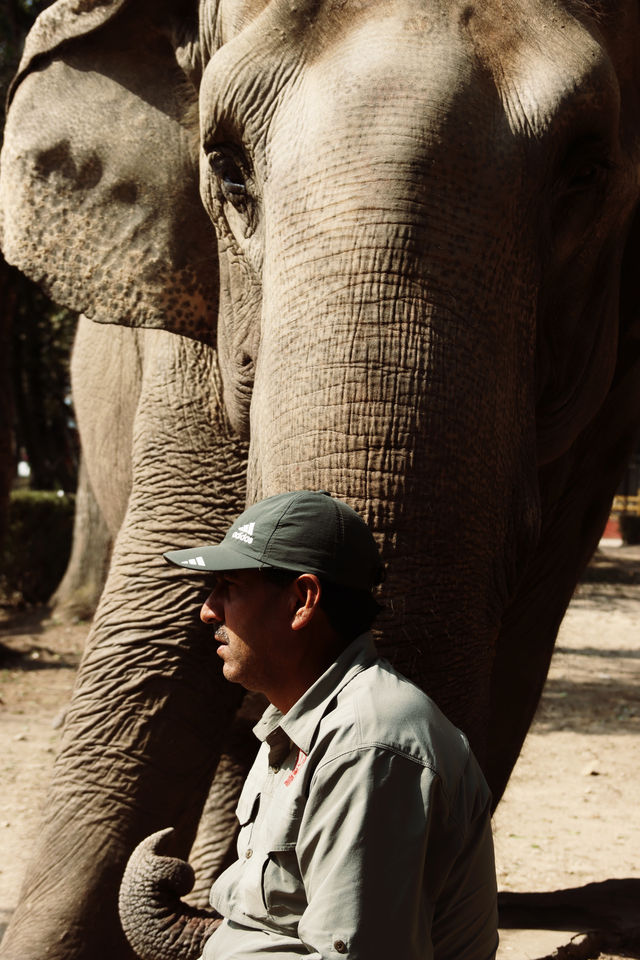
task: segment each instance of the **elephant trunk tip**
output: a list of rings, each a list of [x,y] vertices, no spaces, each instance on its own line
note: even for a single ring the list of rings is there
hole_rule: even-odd
[[[195,878],[193,869],[187,861],[160,853],[174,834],[174,829],[170,827],[156,832],[143,840],[134,850],[127,864],[120,887],[119,910],[123,930],[130,944],[141,960],[197,960],[201,955],[206,941],[222,920],[214,911],[197,909],[183,902],[180,898],[192,890]]]

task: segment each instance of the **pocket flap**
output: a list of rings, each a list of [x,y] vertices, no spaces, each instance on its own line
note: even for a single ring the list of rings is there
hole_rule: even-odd
[[[269,853],[275,853],[287,851],[295,849],[298,840],[301,818],[299,817],[287,817],[285,813],[281,818],[276,818],[275,821],[269,824],[269,830],[268,849]]]
[[[245,785],[238,802],[235,812],[236,816],[241,827],[243,827],[255,819],[260,799],[260,792],[255,790],[247,790]]]

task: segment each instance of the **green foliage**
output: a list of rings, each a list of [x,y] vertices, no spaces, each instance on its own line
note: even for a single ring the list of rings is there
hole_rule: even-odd
[[[77,434],[70,404],[69,361],[76,323],[76,314],[52,304],[38,288],[15,270],[11,270],[13,288],[15,292],[11,344],[11,381],[14,415],[14,449],[28,460],[31,468],[30,483],[33,489],[74,491],[76,486],[78,458]]]
[[[623,542],[628,545],[635,545],[640,544],[640,515],[629,513],[622,513],[619,517],[619,526]]]
[[[46,602],[55,590],[63,575],[69,558],[71,548],[74,512],[74,496],[60,496],[55,492],[47,491],[19,490],[12,493],[10,499],[7,533],[0,554],[0,588],[5,598],[20,599],[29,603]]]

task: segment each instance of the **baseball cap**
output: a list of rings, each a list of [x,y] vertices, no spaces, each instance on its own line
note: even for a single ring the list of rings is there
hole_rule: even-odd
[[[296,491],[273,496],[252,505],[236,519],[220,544],[166,552],[162,555],[170,563],[197,572],[271,568],[313,573],[335,583],[356,589],[369,590],[382,579],[382,564],[376,543],[368,526],[355,510],[324,491]]]

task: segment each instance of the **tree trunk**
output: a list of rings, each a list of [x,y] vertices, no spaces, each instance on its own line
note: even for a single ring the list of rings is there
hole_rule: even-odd
[[[106,579],[111,555],[112,539],[94,496],[84,461],[81,457],[77,491],[72,553],[64,576],[51,601],[56,612],[89,620],[94,614]]]

